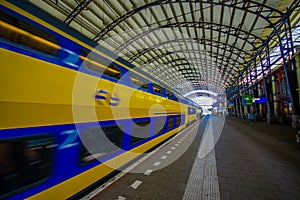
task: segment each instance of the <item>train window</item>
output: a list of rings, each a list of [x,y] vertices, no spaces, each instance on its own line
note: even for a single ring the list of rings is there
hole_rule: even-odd
[[[116,64],[112,63],[105,65],[107,64],[103,64],[103,62],[96,56],[90,55],[92,56],[87,57],[82,55],[83,56],[79,56],[84,62],[83,61],[83,66],[89,70],[102,76],[102,75],[108,77],[115,79],[120,79],[121,77],[121,70]]]
[[[91,51],[90,51],[86,49],[82,49],[81,52],[81,53],[84,58],[88,57],[88,56]]]
[[[153,83],[153,89],[155,93],[159,94],[163,94],[163,92],[161,86],[160,86],[157,84]]]
[[[174,127],[174,117],[169,117],[168,120],[168,130],[172,130]]]
[[[105,75],[113,78],[120,79],[121,77],[121,71],[120,69],[116,64],[112,63],[105,69],[104,74]]]
[[[169,90],[166,90],[166,95],[168,99],[172,99],[173,95],[172,94]]]
[[[1,141],[0,146],[0,199],[5,198],[11,194],[17,191],[22,191],[43,182],[50,175],[52,167],[54,148],[55,147],[53,138],[49,136],[35,136],[37,137],[23,138],[19,138],[14,140]]]
[[[108,126],[94,127],[86,129],[84,132],[81,136],[81,139],[83,143],[81,150],[80,157],[81,164],[87,164],[101,158],[116,152],[121,148],[122,144],[122,139],[123,135],[122,126],[114,125],[110,125]]]
[[[4,13],[0,12],[0,38],[2,38],[13,43],[25,46],[38,51],[53,55],[56,54],[56,51],[61,48],[56,42],[54,38],[51,34],[40,28],[17,19],[8,15]]]
[[[132,145],[133,145],[148,138],[149,137],[150,129],[150,119],[146,120],[145,120],[137,122],[134,123],[132,129],[132,134],[130,138],[130,141]]]
[[[200,120],[201,114],[201,112],[198,112],[196,116],[198,120],[199,118]]]
[[[176,123],[176,127],[179,127],[181,122],[181,116],[177,116],[175,117]]]
[[[131,74],[130,77],[132,85],[136,86],[138,89],[142,88],[142,90],[148,90],[149,88],[148,83],[144,80],[138,77]]]
[[[165,124],[166,122],[166,118],[158,118],[158,120],[157,118],[155,122],[154,135],[163,133],[164,131]]]
[[[178,99],[174,93],[173,96],[172,100],[173,98],[173,100],[178,102]]]
[[[188,107],[188,114],[191,115],[196,114],[196,109],[192,107]]]

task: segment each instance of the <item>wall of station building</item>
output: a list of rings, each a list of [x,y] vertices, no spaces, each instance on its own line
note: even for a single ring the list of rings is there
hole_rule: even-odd
[[[300,117],[300,108],[299,104],[300,94],[299,84],[300,82],[300,47],[296,47],[297,51],[295,54],[295,59],[290,59],[292,63],[287,63],[285,70],[283,65],[279,66],[274,69],[268,74],[263,78],[261,78],[249,88],[249,90],[253,97],[253,101],[252,105],[244,106],[243,103],[242,95],[239,95],[239,97],[232,100],[230,105],[228,108],[228,114],[235,117],[244,118],[245,115],[249,120],[258,121],[265,121],[269,123],[289,124],[296,128],[296,127],[300,127],[299,121]],[[265,99],[267,102],[255,102],[256,99]]]

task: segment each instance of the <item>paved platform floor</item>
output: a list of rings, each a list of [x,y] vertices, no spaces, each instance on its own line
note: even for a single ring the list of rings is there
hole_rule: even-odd
[[[219,183],[220,187],[221,199],[286,199],[293,200],[300,199],[300,149],[294,144],[295,130],[287,126],[268,124],[260,122],[253,122],[247,123],[237,119],[228,117],[225,124],[222,134],[216,146],[216,155]]]
[[[195,123],[177,135],[157,150],[147,155],[146,159],[128,173],[97,194],[89,195],[84,199],[115,199],[122,200],[126,199],[133,200],[139,199],[150,200],[172,199],[176,200],[187,199],[193,200],[210,199],[243,199],[289,199],[293,200],[300,199],[300,150],[294,143],[295,129],[286,126],[272,125],[260,122],[243,122],[239,119],[212,116],[203,118],[200,122]]]

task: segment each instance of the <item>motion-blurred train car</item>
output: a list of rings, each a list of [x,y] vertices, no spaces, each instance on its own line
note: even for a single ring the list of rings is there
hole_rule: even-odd
[[[103,180],[113,172],[136,158],[142,153],[148,151],[169,138],[197,119],[201,118],[201,109],[198,105],[174,92],[153,78],[146,75],[121,59],[115,59],[112,53],[101,47],[97,47],[96,43],[25,1],[1,1],[0,10],[0,79],[1,83],[0,104],[0,199],[63,199],[75,197],[83,191]]]

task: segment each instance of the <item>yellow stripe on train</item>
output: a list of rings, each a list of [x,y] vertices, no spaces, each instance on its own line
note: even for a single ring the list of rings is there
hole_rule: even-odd
[[[0,129],[50,125],[55,124],[65,124],[77,122],[85,122],[118,119],[138,118],[140,117],[151,116],[155,113],[186,113],[186,106],[168,99],[118,84],[76,71],[14,52],[4,49],[0,49],[1,58],[0,65],[0,74],[6,74],[1,78],[0,91],[0,107],[1,111],[0,120]],[[95,97],[98,90],[104,90],[111,94],[111,103],[116,103],[114,98],[119,98],[117,106],[112,106],[108,104],[101,104]]]

